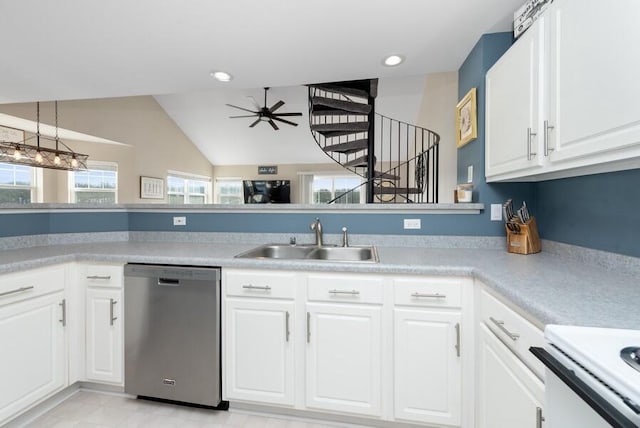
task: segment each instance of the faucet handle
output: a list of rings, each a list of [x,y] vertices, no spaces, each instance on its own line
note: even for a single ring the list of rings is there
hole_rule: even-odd
[[[348,239],[348,231],[347,227],[342,227],[342,247],[347,247],[349,246]]]

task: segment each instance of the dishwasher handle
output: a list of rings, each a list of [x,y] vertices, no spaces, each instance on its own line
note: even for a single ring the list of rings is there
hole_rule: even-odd
[[[178,286],[180,285],[180,281],[179,279],[167,278],[158,278],[157,283],[157,285],[162,286]]]

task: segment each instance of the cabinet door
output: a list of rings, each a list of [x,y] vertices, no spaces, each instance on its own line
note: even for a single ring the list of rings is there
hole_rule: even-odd
[[[95,289],[90,287],[87,291],[86,298],[86,378],[91,381],[108,382],[121,384],[123,380],[123,320],[121,315],[122,301],[122,292],[118,289]]]
[[[326,410],[376,416],[381,415],[381,308],[356,305],[307,304],[307,314],[306,397],[307,407]]]
[[[8,418],[65,386],[66,380],[66,372],[64,330],[61,320],[63,315],[61,304],[64,298],[63,291],[0,307],[0,341],[2,349],[0,353],[0,376],[3,386],[0,390],[0,425]]]
[[[459,425],[461,416],[461,366],[458,348],[459,344],[460,313],[456,312],[441,312],[425,310],[414,310],[394,309],[394,330],[395,342],[394,346],[395,418],[417,422],[451,425]]]
[[[226,334],[225,352],[226,398],[284,405],[294,405],[294,303],[267,300],[237,299],[228,298],[225,302]]]
[[[551,32],[550,57],[551,74],[550,79],[550,124],[555,128],[550,131],[550,160],[555,163],[585,157],[579,162],[585,164],[599,163],[630,157],[622,148],[636,147],[636,156],[640,154],[640,86],[637,81],[640,70],[640,58],[637,54],[637,44],[640,39],[640,27],[637,22],[640,15],[640,2],[633,0],[607,1],[594,0],[566,0],[554,2],[550,7]]]
[[[538,428],[540,413],[538,409],[543,409],[544,393],[544,386],[542,382],[481,322],[480,327],[480,350],[478,371],[478,407],[476,428]]]
[[[540,135],[532,135],[537,133],[540,104],[539,84],[543,69],[542,52],[545,34],[544,30],[545,20],[541,17],[488,72],[486,76],[486,143],[485,168],[488,181],[496,175],[540,168],[543,161],[538,146]]]

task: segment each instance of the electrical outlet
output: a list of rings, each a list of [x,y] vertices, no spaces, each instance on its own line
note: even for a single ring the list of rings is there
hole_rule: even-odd
[[[491,204],[491,221],[501,221],[502,219],[502,205],[500,204]]]
[[[467,183],[473,183],[473,165],[469,165],[468,168],[468,172]]]
[[[404,219],[404,229],[421,229],[421,219]]]
[[[182,217],[173,217],[173,225],[176,226],[186,226],[186,217],[184,216],[180,216]]]

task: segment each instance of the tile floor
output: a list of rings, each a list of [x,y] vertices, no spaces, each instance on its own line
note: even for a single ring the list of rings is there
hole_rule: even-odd
[[[214,411],[134,399],[123,396],[81,390],[70,398],[29,424],[28,428],[126,428],[130,427],[169,428],[233,428],[331,428],[349,426],[332,423],[328,425],[303,421],[272,417],[264,417],[238,412]]]

